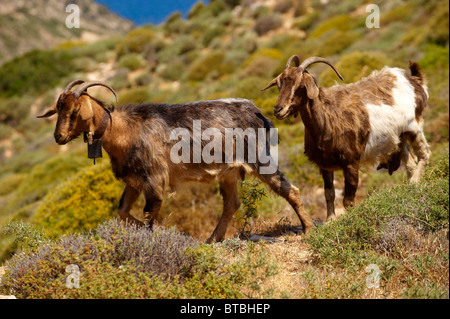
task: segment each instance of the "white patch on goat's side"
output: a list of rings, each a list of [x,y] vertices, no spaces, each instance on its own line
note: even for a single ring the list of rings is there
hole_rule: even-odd
[[[361,162],[370,162],[374,163],[389,160],[391,154],[398,150],[398,145],[400,142],[400,135],[405,132],[417,132],[421,129],[420,125],[415,118],[415,110],[416,106],[414,89],[405,75],[404,70],[397,68],[392,68],[385,70],[390,72],[395,79],[394,85],[391,89],[395,103],[393,106],[382,104],[383,105],[367,104],[366,108],[369,114],[369,118],[371,129],[367,145],[361,159]]]

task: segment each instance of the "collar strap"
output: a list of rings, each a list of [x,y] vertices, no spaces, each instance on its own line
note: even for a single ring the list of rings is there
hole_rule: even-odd
[[[104,113],[100,122],[98,126],[94,132],[93,137],[95,139],[101,139],[105,132],[108,125],[108,122],[112,122],[112,119],[109,110],[105,109],[105,113]]]
[[[108,125],[108,122],[112,122],[112,119],[109,110],[105,109],[105,112],[102,117],[99,124],[95,130],[94,129],[93,121],[91,118],[89,121],[89,132],[84,132],[84,141],[90,145],[91,144],[92,144],[93,139],[101,139],[105,132]]]

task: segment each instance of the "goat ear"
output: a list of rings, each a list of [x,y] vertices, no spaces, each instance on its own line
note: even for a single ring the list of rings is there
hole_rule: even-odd
[[[269,88],[275,85],[277,85],[278,77],[275,78],[263,89],[261,91],[267,90]]]
[[[39,118],[46,118],[51,116],[57,113],[56,104],[56,103],[54,104],[43,113],[43,114],[35,117]]]
[[[319,89],[313,77],[309,74],[305,72],[304,74],[303,72],[303,79],[306,89],[308,98],[311,99],[317,98],[319,94]]]
[[[94,115],[92,105],[91,105],[89,97],[85,96],[81,96],[79,99],[80,105],[81,103],[80,111],[80,115],[83,121],[84,120],[88,120],[92,118],[93,118]]]

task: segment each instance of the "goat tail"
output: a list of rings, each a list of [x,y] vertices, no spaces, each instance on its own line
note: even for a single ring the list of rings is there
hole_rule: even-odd
[[[420,85],[424,85],[425,83],[425,78],[418,64],[418,63],[410,61],[409,62],[409,68],[411,72],[411,76],[412,76],[416,77]]]

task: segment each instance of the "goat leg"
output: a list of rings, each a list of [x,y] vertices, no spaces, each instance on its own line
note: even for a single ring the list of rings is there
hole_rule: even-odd
[[[140,192],[128,185],[126,185],[122,195],[119,203],[118,214],[122,221],[130,223],[136,225],[140,226],[144,225],[144,223],[133,217],[130,213],[131,208],[139,196]]]
[[[277,170],[274,174],[259,174],[259,178],[264,182],[269,185],[272,190],[280,196],[286,199],[292,207],[296,213],[300,220],[302,224],[304,233],[306,234],[312,229],[313,225],[312,221],[310,217],[306,212],[300,199],[300,193],[297,187],[291,184],[284,174]]]
[[[161,207],[162,203],[162,196],[158,196],[158,195],[151,191],[146,191],[145,194],[146,203],[144,208],[144,212],[145,224],[150,228],[152,228],[153,224],[157,217]]]
[[[422,178],[424,174],[426,166],[428,165],[429,159],[431,155],[431,152],[424,135],[422,131],[416,135],[412,141],[412,145],[415,155],[417,156],[418,162],[413,174],[409,181],[412,183],[419,183]]]
[[[354,165],[349,165],[343,169],[345,181],[344,197],[343,202],[345,210],[346,209],[354,205],[355,198],[356,192],[358,185],[359,174],[358,169],[358,165],[356,164],[352,164]]]
[[[231,178],[219,181],[220,188],[220,192],[223,198],[223,212],[218,224],[215,229],[211,236],[207,239],[206,243],[210,243],[213,241],[221,241],[224,237],[228,226],[234,214],[240,207],[240,203],[238,195],[237,184],[237,178]]]
[[[335,197],[335,190],[333,182],[334,180],[334,173],[335,172],[331,171],[324,170],[320,169],[324,182],[324,190],[327,208],[327,215],[326,222],[336,219],[334,203]]]

